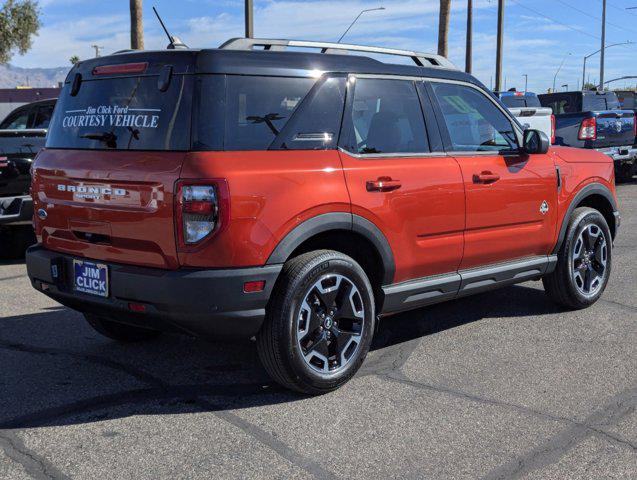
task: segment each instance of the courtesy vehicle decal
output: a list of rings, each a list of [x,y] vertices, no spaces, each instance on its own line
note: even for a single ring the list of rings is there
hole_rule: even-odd
[[[132,108],[128,106],[106,105],[95,106],[89,106],[84,109],[67,110],[62,121],[62,128],[95,127],[116,127],[157,128],[159,124],[159,113],[161,113],[161,109],[149,108]]]

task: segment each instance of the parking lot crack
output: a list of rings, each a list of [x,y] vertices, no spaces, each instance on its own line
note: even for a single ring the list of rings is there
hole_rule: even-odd
[[[285,443],[275,437],[260,427],[229,411],[221,411],[217,409],[215,415],[219,418],[241,430],[291,463],[311,474],[314,478],[322,480],[330,480],[338,478],[332,473],[313,460],[301,454]],[[205,400],[200,400],[197,402],[210,409],[214,409],[215,405]]]
[[[383,374],[381,378],[386,378],[392,381],[418,388],[452,395],[461,398],[480,403],[517,410],[523,413],[541,417],[547,420],[563,423],[576,427],[580,427],[588,431],[588,434],[595,434],[604,438],[613,443],[619,443],[636,451],[637,447],[628,440],[616,436],[587,421],[581,422],[571,418],[551,414],[517,404],[496,400],[449,388],[444,386],[427,384],[409,379],[403,373]],[[633,404],[629,409],[635,410],[634,399]]]
[[[23,467],[26,473],[32,478],[38,480],[65,480],[70,478],[48,461],[27,448],[21,440],[10,430],[0,431],[0,445],[6,456]]]
[[[626,309],[632,312],[637,312],[637,307],[636,307],[619,302],[612,300],[602,298],[598,301],[605,303],[617,306],[621,308]]]
[[[163,386],[163,382],[160,381],[155,377],[129,365],[100,356],[63,349],[48,347],[42,347],[13,342],[0,338],[0,349],[15,351],[25,353],[48,355],[62,355],[72,357],[115,370],[122,372],[138,380],[138,381],[158,387]]]
[[[610,426],[618,423],[627,416],[635,412],[637,404],[637,386],[620,393],[612,398],[605,406],[589,415],[583,422],[575,422],[563,431],[551,437],[530,451],[507,462],[493,470],[483,478],[487,480],[522,478],[532,472],[557,462],[571,450],[587,437],[594,434],[601,436],[615,443],[624,444],[635,451],[635,445],[600,429],[599,426]]]

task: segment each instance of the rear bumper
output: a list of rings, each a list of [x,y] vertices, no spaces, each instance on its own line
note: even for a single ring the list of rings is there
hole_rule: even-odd
[[[627,162],[634,162],[637,157],[637,148],[630,146],[624,146],[620,147],[611,147],[598,149],[596,150],[609,156],[616,162],[624,163]]]
[[[23,196],[11,197],[0,197],[0,225],[17,224],[31,224],[33,215],[33,205],[32,198],[28,195]]]
[[[73,257],[50,251],[36,244],[27,251],[26,260],[28,275],[34,287],[65,306],[83,312],[109,315],[121,322],[151,327],[163,330],[179,330],[197,335],[250,337],[258,332],[264,319],[266,306],[282,265],[270,265],[262,267],[215,270],[184,269],[173,271],[108,263],[110,298],[102,298],[73,291],[72,264]],[[244,282],[265,280],[265,288],[262,292],[243,293]],[[129,303],[143,304],[146,310],[143,314],[130,311]]]

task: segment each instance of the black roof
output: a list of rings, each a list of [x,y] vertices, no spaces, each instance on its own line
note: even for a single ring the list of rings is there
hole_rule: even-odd
[[[147,75],[158,74],[164,65],[172,65],[175,73],[188,74],[226,74],[249,75],[289,76],[309,77],[316,75],[316,71],[342,73],[373,74],[428,77],[464,81],[483,86],[476,78],[459,70],[431,67],[426,67],[385,63],[370,57],[354,54],[348,55],[291,51],[236,50],[214,49],[184,49],[186,50],[128,51],[79,62],[69,73],[68,82],[75,73],[81,73],[84,79],[90,78],[93,68],[99,65],[138,62],[148,62]]]

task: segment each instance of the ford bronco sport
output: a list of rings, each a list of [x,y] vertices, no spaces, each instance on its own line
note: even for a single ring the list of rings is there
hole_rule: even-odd
[[[611,268],[612,244],[619,225],[612,160],[599,152],[550,146],[545,133],[524,129],[482,84],[436,55],[359,46],[278,40],[235,39],[217,49],[126,52],[81,62],[70,71],[55,110],[46,147],[35,160],[32,188],[38,244],[27,252],[28,273],[34,288],[82,314],[97,331],[119,341],[143,340],[167,329],[202,335],[254,337],[262,363],[277,383],[314,395],[336,389],[355,374],[367,354],[378,317],[529,280],[542,279],[548,295],[560,305],[576,309],[592,305],[606,288]],[[388,54],[407,58],[414,66],[381,62]]]

